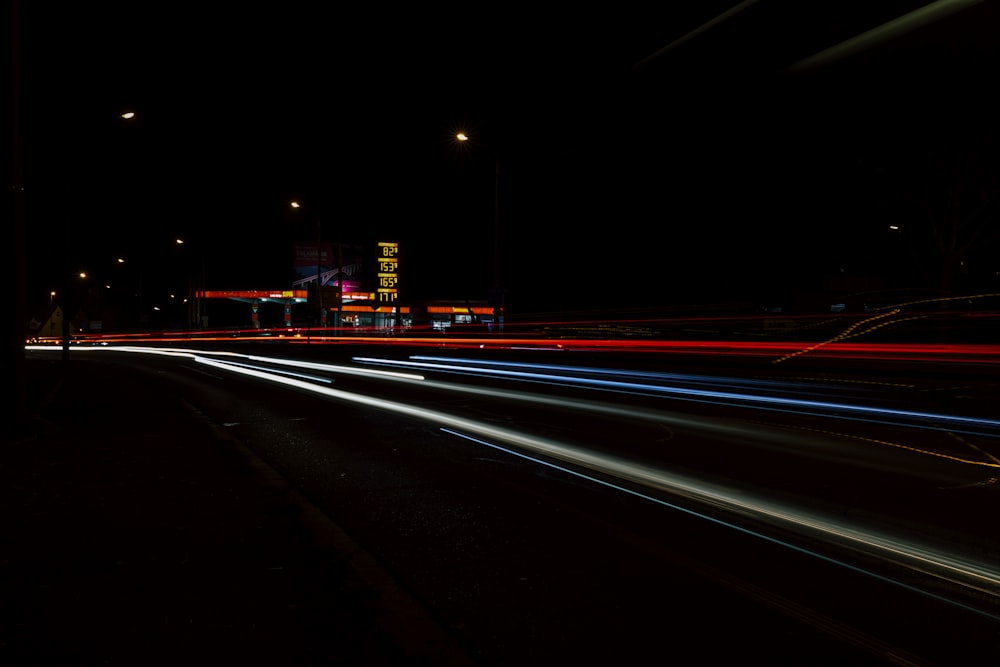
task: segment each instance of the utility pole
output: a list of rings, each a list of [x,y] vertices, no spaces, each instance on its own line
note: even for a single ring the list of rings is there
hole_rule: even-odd
[[[317,234],[316,257],[317,270],[316,275],[316,288],[317,302],[319,309],[319,320],[321,328],[326,326],[326,315],[324,307],[322,289],[322,264],[321,219],[317,214]]]
[[[20,49],[19,4],[17,0],[10,0],[11,83],[12,151],[12,180],[11,184],[13,215],[12,238],[15,307],[12,316],[14,320],[9,330],[12,336],[9,342],[9,350],[14,380],[14,418],[10,423],[16,435],[26,423],[28,414],[26,391],[26,367],[24,347],[25,324],[27,311],[25,301],[26,280],[25,239],[25,196],[23,142],[23,108]]]

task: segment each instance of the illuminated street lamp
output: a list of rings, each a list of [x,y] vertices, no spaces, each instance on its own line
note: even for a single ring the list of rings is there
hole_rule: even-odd
[[[499,288],[498,265],[499,220],[498,203],[499,205],[499,158],[494,153],[495,169],[494,210],[493,259],[493,282],[492,287],[495,292]],[[456,140],[462,143],[470,141],[470,137],[463,132],[458,132],[455,136]]]
[[[326,315],[323,303],[321,287],[322,285],[322,267],[321,224],[321,219],[317,214],[316,267],[316,290],[317,302],[319,309],[321,326],[325,326]],[[292,200],[290,203],[291,208],[299,210],[302,206],[297,200]]]
[[[205,271],[203,250],[196,243],[185,255],[187,273],[186,277],[188,282],[187,288],[188,296],[181,301],[187,306],[186,314],[188,327],[201,328],[204,315],[204,302],[200,294],[204,289],[204,277]],[[175,237],[175,246],[185,246],[185,240],[180,237]],[[191,253],[195,253],[195,257],[191,257]],[[195,262],[193,267],[191,261]]]
[[[322,233],[321,235],[322,224],[321,217],[317,213],[316,218],[317,231],[316,232],[316,286],[317,304],[319,308],[321,328],[326,326],[326,310],[323,303],[322,282]],[[343,294],[342,279],[342,266],[338,266],[337,279],[337,286],[338,290],[341,294],[341,298],[337,300],[337,313],[335,323],[335,328],[340,326],[342,312],[341,311]],[[290,207],[297,210],[304,208],[303,204],[296,200],[290,201]],[[338,243],[338,258],[340,252]]]
[[[500,303],[495,303],[495,324],[502,328],[500,317],[496,310],[496,306],[502,306],[502,298],[500,293],[499,276],[499,157],[496,151],[493,151],[495,166],[494,204],[493,247],[492,278],[492,298]],[[465,132],[457,132],[454,139],[463,145],[471,140]]]
[[[69,360],[70,333],[69,328],[69,313],[73,305],[71,301],[72,293],[79,291],[71,287],[68,267],[64,264],[58,269],[60,276],[63,316],[63,322],[61,335],[62,361],[66,364]],[[131,110],[126,110],[119,114],[119,118],[132,125],[136,118],[136,113]],[[69,244],[69,234],[64,226],[61,235],[63,244]],[[55,294],[54,290],[50,295],[50,303]],[[81,272],[80,278],[86,278],[85,274]],[[20,192],[20,188],[14,188],[16,192]],[[19,225],[24,223],[19,217]],[[119,262],[124,261],[119,258]]]

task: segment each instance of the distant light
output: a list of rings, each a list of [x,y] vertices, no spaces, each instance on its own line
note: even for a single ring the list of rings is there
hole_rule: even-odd
[[[899,230],[899,226],[897,225],[890,225],[889,228],[891,230],[897,231]]]
[[[117,263],[121,264],[125,262],[124,258],[117,258]]]
[[[462,141],[468,141],[468,136],[461,132],[456,135],[457,140]]]
[[[135,113],[130,111],[122,114],[121,113],[121,118],[128,120],[134,118],[135,114]]]
[[[296,201],[291,201],[290,206],[293,208],[299,208],[302,206]]]
[[[86,273],[81,271],[79,274],[79,277],[82,278],[82,279],[87,277],[87,275]]]
[[[176,239],[176,244],[180,245],[184,244],[184,240],[179,238]]]

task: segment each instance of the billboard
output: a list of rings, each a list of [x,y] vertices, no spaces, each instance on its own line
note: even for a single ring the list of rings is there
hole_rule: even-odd
[[[319,243],[315,241],[296,241],[293,246],[293,270],[296,282],[306,279],[314,280],[318,272],[322,275],[330,272],[334,267],[336,260],[332,243]],[[321,284],[327,284],[328,278]]]
[[[296,241],[293,245],[293,278],[291,287],[295,289],[314,289],[319,273],[320,286],[348,293],[361,290],[361,272],[363,267],[361,261],[361,246],[336,242]]]

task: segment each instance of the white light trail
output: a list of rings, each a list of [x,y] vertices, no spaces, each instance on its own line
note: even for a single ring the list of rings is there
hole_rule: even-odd
[[[283,370],[232,361],[227,361],[226,363],[245,368],[280,374],[305,380],[315,382],[320,382],[328,384],[334,382],[329,378]],[[195,357],[197,361],[201,357]]]
[[[361,376],[371,379],[383,379],[406,383],[418,382],[425,388],[528,403],[634,420],[642,420],[674,429],[684,428],[709,434],[713,437],[744,440],[751,438],[791,448],[802,454],[807,446],[818,451],[823,445],[817,434],[805,440],[801,433],[789,430],[776,430],[765,425],[723,419],[718,417],[708,420],[662,409],[655,410],[578,398],[570,399],[535,393],[485,387],[478,387],[424,379],[421,375],[376,370],[282,358],[226,352],[205,352],[193,349],[134,346],[72,348],[89,351],[117,351],[193,358],[209,358],[205,355],[258,360],[262,362]],[[959,464],[990,468],[1000,468],[1000,463],[970,459],[924,450],[916,450],[882,442],[891,447],[951,461]],[[361,360],[386,364],[410,364],[387,359],[355,358]],[[926,424],[919,423],[907,425],[916,428],[940,430]],[[36,346],[31,348],[46,351],[59,351],[51,346]],[[757,409],[777,409],[758,403]],[[607,368],[598,371],[611,372]]]
[[[474,375],[493,368],[502,369],[516,369],[511,376],[529,379],[540,371],[550,371],[579,376],[591,376],[627,379],[644,379],[654,381],[674,381],[691,384],[714,385],[727,385],[740,388],[759,387],[779,389],[783,388],[800,393],[805,389],[830,389],[825,385],[814,382],[807,384],[800,381],[792,382],[785,380],[750,378],[736,378],[713,375],[700,375],[587,366],[500,361],[485,359],[476,359],[414,355],[409,357],[412,361],[446,364],[436,369],[445,370],[456,367],[454,371],[460,373],[462,368],[469,368]],[[355,360],[371,363],[387,363],[385,359],[354,357]]]
[[[511,455],[531,461],[589,481],[728,528],[878,579],[994,619],[1000,621],[1000,616],[975,608],[940,595],[857,566],[844,561],[729,521],[628,488],[542,459],[443,427],[442,431],[473,442],[505,452]],[[954,583],[966,583],[955,579],[955,575],[984,581],[988,588],[973,588],[992,597],[997,595],[997,572],[976,565],[970,570],[961,566],[953,569],[953,575],[947,578]],[[936,565],[939,560],[926,550],[916,550],[915,554],[923,554],[922,559],[928,564]],[[909,550],[902,546],[897,546],[892,549],[902,556],[909,556]],[[822,523],[811,522],[820,531],[824,530]],[[878,548],[867,539],[862,541]],[[852,539],[845,532],[842,537]],[[935,576],[932,571],[923,572]]]
[[[882,408],[863,405],[704,389],[608,379],[546,372],[538,372],[436,362],[406,361],[359,357],[354,358],[360,362],[468,374],[476,374],[518,380],[655,396],[669,396],[688,400],[748,404],[758,407],[780,406],[797,410],[821,410],[893,420],[908,420],[903,422],[891,421],[886,423],[907,425],[916,428],[939,430],[942,426],[980,429],[969,432],[986,437],[1000,437],[1000,421],[989,419],[937,413]],[[568,367],[542,366],[541,370],[564,370]],[[657,380],[656,374],[642,373],[640,377]],[[607,369],[591,369],[597,374],[609,373]],[[621,372],[625,377],[632,376],[633,372]],[[662,379],[676,379],[675,376],[665,375]],[[577,372],[584,372],[583,368],[573,368]],[[984,428],[994,431],[982,432]]]
[[[249,359],[268,362],[274,364],[287,365],[329,372],[368,377],[375,375],[384,377],[419,381],[425,379],[421,375],[388,371],[381,371],[347,366],[297,360],[250,355]]]
[[[950,553],[906,538],[869,530],[737,489],[731,489],[622,458],[588,450],[574,445],[411,404],[333,388],[238,363],[211,358],[189,350],[143,348],[101,348],[81,348],[186,357],[213,368],[309,392],[332,399],[361,405],[436,424],[450,432],[491,447],[497,442],[506,444],[518,455],[558,461],[645,488],[684,498],[737,515],[743,515],[802,534],[810,534],[907,567],[916,572],[951,582],[990,597],[994,601],[1000,598],[1000,571],[995,564],[987,564],[960,554]],[[892,579],[885,580],[917,590],[999,621],[1000,617]],[[701,517],[762,537],[766,536],[743,527],[698,513]],[[257,360],[292,365],[298,362],[255,356]],[[649,496],[665,506],[683,508]],[[794,547],[801,551],[830,560],[820,554]],[[303,367],[314,368],[312,362],[304,362]],[[609,410],[625,411],[621,407]]]
[[[982,0],[936,0],[916,9],[825,49],[789,66],[788,71],[793,73],[822,65],[826,65],[847,57],[878,46],[885,42],[932,23],[943,19],[982,2]]]
[[[879,552],[882,557],[925,574],[941,578],[991,596],[1000,597],[1000,572],[995,568],[902,539],[874,533],[768,500],[755,498],[743,491],[726,489],[684,476],[536,436],[435,410],[317,385],[299,380],[240,367],[221,361],[198,358],[199,362],[218,368],[305,390],[336,399],[356,403],[438,424],[458,433],[472,433],[478,437],[506,443],[520,450],[555,459],[629,482],[742,514],[750,513],[758,519],[803,533],[818,534],[828,540],[849,544],[853,548],[866,553]]]

